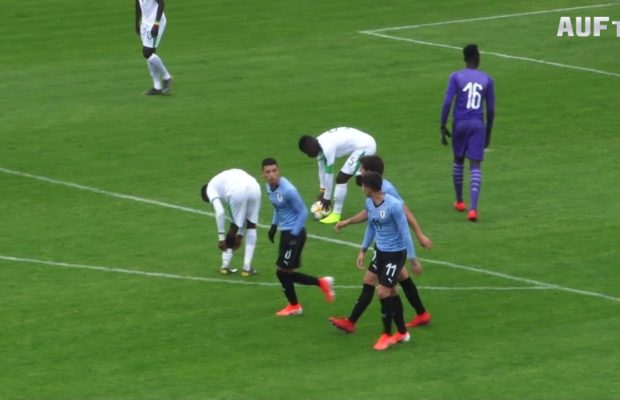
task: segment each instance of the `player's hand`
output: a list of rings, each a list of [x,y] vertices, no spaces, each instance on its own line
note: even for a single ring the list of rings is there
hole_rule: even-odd
[[[277,226],[276,224],[272,224],[268,232],[268,237],[271,242],[274,243],[274,239],[277,231]]]
[[[154,24],[152,27],[150,32],[152,37],[154,38],[158,36],[159,28],[159,24]]]
[[[331,204],[331,200],[326,200],[328,199],[321,198],[320,201],[322,205],[324,211],[325,210],[331,210],[332,205]]]
[[[421,264],[417,259],[413,259],[411,262],[412,267],[412,271],[416,276],[420,276],[423,272],[423,269]]]
[[[233,247],[232,246],[234,252],[235,251],[240,247],[242,243],[243,237],[242,235],[237,235],[235,239]]]
[[[429,238],[422,234],[421,234],[418,239],[423,248],[424,248],[427,250],[432,250],[432,242]]]
[[[441,132],[441,142],[443,145],[447,145],[448,144],[448,140],[447,138],[451,137],[451,135],[447,128],[444,126],[443,126],[440,128]]]
[[[350,223],[349,219],[345,219],[347,220],[343,220],[337,223],[335,227],[336,232],[339,232]]]
[[[316,199],[318,201],[322,201],[324,199],[324,195],[325,189],[321,188],[320,191],[320,192]]]
[[[360,250],[357,257],[356,264],[357,268],[363,270],[365,269],[364,260],[365,262],[365,252],[364,252]]]
[[[222,240],[218,242],[218,247],[221,251],[225,251],[227,248],[226,241],[224,240]]]

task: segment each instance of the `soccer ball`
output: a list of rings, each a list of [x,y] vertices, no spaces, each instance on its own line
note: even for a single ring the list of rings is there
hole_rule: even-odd
[[[316,201],[316,202],[312,204],[310,210],[313,216],[316,220],[319,220],[324,218],[331,213],[331,209],[324,209],[322,204],[320,201]]]

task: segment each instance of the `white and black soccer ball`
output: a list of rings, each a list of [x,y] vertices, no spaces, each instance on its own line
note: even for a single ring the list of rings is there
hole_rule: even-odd
[[[331,213],[331,209],[324,209],[322,204],[321,201],[317,201],[311,205],[310,211],[313,217],[317,220],[323,219],[324,218]]]

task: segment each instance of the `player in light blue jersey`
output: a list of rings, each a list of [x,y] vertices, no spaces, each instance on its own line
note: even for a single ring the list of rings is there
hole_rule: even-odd
[[[376,266],[379,284],[377,294],[381,302],[381,311],[383,326],[383,333],[373,347],[376,350],[385,350],[390,346],[397,343],[409,341],[410,337],[405,325],[402,305],[396,287],[399,275],[407,259],[411,261],[412,267],[416,268],[415,251],[412,238],[408,228],[407,221],[401,202],[394,197],[382,191],[382,178],[380,174],[373,172],[368,172],[362,176],[362,188],[367,197],[365,204],[368,215],[368,221],[365,235],[356,263],[358,268],[363,269],[366,252],[374,240],[376,249],[373,262]],[[392,322],[395,323],[398,331],[392,336]]]
[[[324,294],[328,302],[333,302],[335,295],[333,289],[333,277],[316,278],[296,271],[301,265],[301,255],[306,239],[305,222],[309,213],[299,193],[293,184],[285,178],[280,176],[279,166],[276,160],[272,158],[267,158],[262,161],[262,172],[265,179],[267,192],[274,207],[274,213],[271,227],[268,234],[269,240],[273,243],[278,227],[280,231],[279,255],[276,262],[277,269],[276,274],[281,284],[285,295],[289,303],[286,307],[276,313],[276,315],[283,316],[297,315],[302,313],[303,309],[297,298],[294,283],[318,286]]]
[[[329,317],[330,322],[336,327],[348,333],[354,333],[357,322],[372,300],[377,282],[377,268],[373,260],[364,275],[362,290],[349,316],[345,317]],[[405,325],[409,327],[416,327],[428,324],[431,320],[431,314],[426,311],[416,285],[409,276],[406,269],[402,269],[398,279],[403,292],[416,313],[412,320]],[[432,242],[422,232],[414,217],[395,187],[384,178],[382,185],[382,191],[398,199],[401,203],[409,224],[411,226],[423,247],[431,250]],[[368,172],[375,172],[382,175],[384,171],[384,164],[382,159],[375,155],[362,157],[360,161],[360,171],[362,176]],[[349,224],[357,224],[368,220],[368,210],[364,209],[356,215],[340,222],[335,226],[338,232]],[[413,272],[417,275],[421,273],[421,265],[416,260],[416,267]]]

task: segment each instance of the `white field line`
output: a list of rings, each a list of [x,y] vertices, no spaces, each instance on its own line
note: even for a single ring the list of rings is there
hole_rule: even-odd
[[[483,17],[479,17],[466,19],[460,19],[420,24],[400,26],[391,27],[362,31],[359,33],[369,33],[384,32],[402,30],[445,25],[452,24],[473,22],[491,20],[503,19],[508,18],[554,13],[586,9],[600,8],[618,5],[618,3],[606,3],[602,4],[588,5],[574,7],[545,10],[499,15]]]
[[[480,51],[481,54],[491,55],[502,58],[529,62],[556,67],[560,68],[576,70],[586,72],[602,75],[616,77],[620,77],[620,73],[611,72],[592,68],[573,65],[554,62],[526,57],[509,55],[502,53],[487,51]],[[401,41],[428,46],[450,49],[461,51],[461,47],[439,43],[407,38],[369,31],[361,31],[360,33],[392,40]]]
[[[12,262],[43,265],[47,266],[65,268],[81,269],[142,276],[168,279],[196,281],[212,283],[220,283],[240,285],[269,286],[280,286],[280,283],[274,282],[265,282],[257,281],[253,279],[249,280],[228,279],[183,275],[121,268],[70,263],[0,255],[0,260]],[[448,287],[440,286],[420,286],[421,289],[439,291],[509,291],[532,290],[556,290],[552,287],[534,286],[499,287],[491,286]],[[338,289],[360,289],[361,285],[335,285],[334,287]]]
[[[37,180],[49,183],[73,188],[105,195],[116,198],[149,204],[196,214],[213,216],[213,213],[150,199],[118,193],[87,186],[65,181],[27,173],[0,167],[0,172],[8,174]],[[445,261],[421,258],[420,259],[425,262],[448,267],[497,277],[509,280],[521,282],[552,289],[588,296],[601,298],[616,302],[620,302],[620,298],[602,293],[560,286],[555,284],[516,276],[476,267],[467,266]],[[339,244],[355,248],[359,248],[359,244],[352,242],[330,238],[312,234],[308,234],[309,237],[322,241]],[[263,228],[268,228],[268,225],[260,224],[258,225]]]
[[[475,18],[444,21],[423,24],[400,26],[359,31],[358,33],[374,36],[387,39],[412,43],[422,45],[449,49],[461,51],[461,47],[454,46],[440,43],[401,37],[387,34],[380,32],[387,32],[410,29],[414,29],[452,24],[491,20],[516,17],[536,15],[550,13],[607,7],[619,5],[620,3],[606,3],[600,4],[574,7],[509,14]],[[545,65],[565,69],[569,69],[601,75],[615,77],[620,77],[620,73],[611,72],[598,69],[567,64],[520,56],[516,56],[503,53],[488,51],[481,51],[481,54],[489,55],[507,59],[522,61]]]

